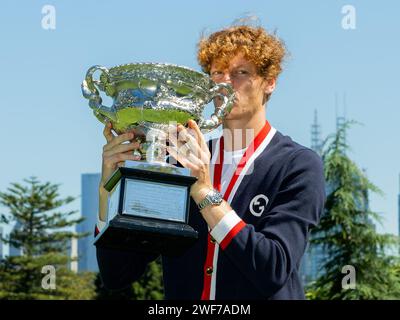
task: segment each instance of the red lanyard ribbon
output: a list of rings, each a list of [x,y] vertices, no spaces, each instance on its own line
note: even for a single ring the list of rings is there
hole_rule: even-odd
[[[223,198],[227,201],[231,193],[236,182],[247,162],[261,144],[264,141],[271,129],[270,125],[267,120],[264,126],[248,147],[243,155],[225,192]],[[210,299],[212,276],[214,264],[214,255],[219,253],[214,252],[216,251],[215,241],[212,241],[210,233],[208,233],[207,244],[207,251],[206,260],[204,266],[204,280],[203,289],[201,297],[202,300],[208,300]],[[213,185],[216,190],[221,191],[221,179],[224,156],[224,141],[223,136],[220,139],[219,154],[214,169],[214,174]]]
[[[264,140],[267,136],[271,129],[271,127],[268,121],[266,121],[264,126],[247,148],[240,161],[223,196],[223,198],[227,201],[237,180],[241,173],[247,162]],[[224,140],[223,135],[220,139],[219,155],[214,170],[214,174],[213,185],[216,190],[221,191],[221,180],[222,170],[224,159]]]

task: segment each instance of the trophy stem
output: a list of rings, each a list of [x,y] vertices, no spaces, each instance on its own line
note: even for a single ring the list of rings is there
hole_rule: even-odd
[[[166,143],[166,135],[164,131],[158,129],[152,128],[147,132],[146,137],[146,142],[142,143],[142,148],[145,152],[145,161],[149,163],[165,163],[167,150]]]

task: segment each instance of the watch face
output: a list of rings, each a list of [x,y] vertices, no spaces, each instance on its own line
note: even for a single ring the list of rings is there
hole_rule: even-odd
[[[215,192],[211,195],[210,199],[211,198],[212,203],[221,203],[223,199],[222,198],[221,194],[216,192]]]
[[[200,210],[204,208],[209,205],[219,205],[222,203],[223,199],[222,195],[217,191],[213,190],[214,191],[210,191],[204,200],[200,202],[198,206],[200,209]]]

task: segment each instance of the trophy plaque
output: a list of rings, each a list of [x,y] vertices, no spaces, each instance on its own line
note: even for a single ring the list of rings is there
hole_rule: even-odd
[[[133,152],[139,161],[125,161],[125,165],[114,172],[104,186],[108,193],[108,204],[106,225],[94,239],[94,245],[113,249],[136,250],[175,256],[184,252],[197,240],[198,234],[189,224],[190,187],[197,179],[191,175],[188,169],[176,166],[167,161],[166,140],[171,124],[179,123],[185,126],[190,118],[197,122],[203,133],[217,128],[233,106],[234,94],[232,87],[228,84],[222,83],[216,84],[207,75],[185,67],[169,64],[147,63],[133,63],[117,66],[109,69],[99,66],[90,67],[81,86],[83,95],[89,101],[89,105],[97,119],[104,123],[110,121],[116,134],[121,134],[130,130],[134,132],[136,140],[140,142],[140,148]],[[216,98],[222,99],[209,119],[204,119],[203,112],[207,104]],[[103,105],[100,90],[113,99],[113,105],[109,107]],[[95,71],[100,73],[98,81],[93,78]]]

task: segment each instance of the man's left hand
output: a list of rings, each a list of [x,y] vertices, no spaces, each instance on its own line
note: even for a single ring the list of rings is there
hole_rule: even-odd
[[[196,203],[198,203],[205,198],[207,194],[213,187],[211,182],[209,170],[211,155],[204,137],[197,124],[194,120],[188,120],[188,130],[180,124],[177,126],[176,130],[170,130],[169,135],[169,139],[170,145],[166,148],[170,154],[186,168],[190,168],[192,176],[198,179],[191,187],[190,194]]]

